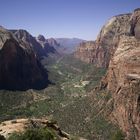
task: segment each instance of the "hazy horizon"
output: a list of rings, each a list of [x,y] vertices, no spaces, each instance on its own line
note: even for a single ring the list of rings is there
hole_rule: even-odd
[[[30,32],[33,36],[37,36],[40,34],[44,35],[47,38],[78,38],[88,40],[95,40],[101,28],[107,21],[109,19],[113,16],[121,14],[133,12],[134,9],[139,8],[140,4],[139,0],[128,0],[127,3],[120,0],[116,1],[110,0],[105,1],[101,0],[39,0],[26,0],[22,1],[16,0],[8,1],[10,0],[1,0],[0,9],[1,14],[0,17],[1,21],[0,25],[4,26],[5,28],[12,29],[24,29]]]

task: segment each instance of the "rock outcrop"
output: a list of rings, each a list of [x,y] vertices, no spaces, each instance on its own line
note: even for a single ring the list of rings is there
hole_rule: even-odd
[[[57,122],[52,122],[46,119],[19,119],[15,120],[11,120],[7,121],[1,123],[0,128],[0,134],[4,136],[6,138],[8,138],[11,134],[15,133],[15,132],[20,134],[27,130],[27,128],[33,129],[37,128],[35,129],[47,128],[54,133],[55,137],[56,135],[59,140],[66,140],[70,139],[70,135],[60,129],[60,127],[55,123]]]
[[[1,47],[0,54],[0,89],[19,90],[24,90],[32,88],[37,89],[45,88],[47,86],[48,82],[48,78],[47,73],[37,58],[31,46],[23,41],[17,38],[10,32],[5,29],[1,28],[0,31],[0,49]]]
[[[113,104],[113,108],[112,112],[110,116],[111,120],[120,126],[120,127],[126,134],[126,139],[129,140],[139,140],[140,138],[140,85],[140,37],[139,39],[140,30],[139,32],[140,26],[139,22],[140,16],[140,9],[136,9],[138,10],[135,10],[130,19],[130,26],[129,31],[130,31],[128,35],[121,35],[117,48],[110,62],[108,70],[106,76],[102,79],[101,84],[101,88],[107,88],[112,94]]]
[[[1,122],[0,127],[0,135],[3,136],[5,137],[3,138],[8,138],[14,133],[19,134],[23,134],[28,130],[44,130],[42,129],[46,130],[46,129],[51,133],[52,133],[55,138],[52,139],[61,140],[88,140],[81,137],[76,137],[72,136],[64,131],[58,126],[57,122],[48,120],[49,119],[44,118],[38,119],[39,118],[29,119],[22,118],[22,119],[11,120],[7,121]]]

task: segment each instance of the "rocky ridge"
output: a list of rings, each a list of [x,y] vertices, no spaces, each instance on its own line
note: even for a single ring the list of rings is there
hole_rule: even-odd
[[[21,30],[10,30],[18,39],[23,41],[26,44],[32,47],[32,48],[40,60],[41,59],[44,57],[47,57],[52,54],[56,54],[56,55],[58,54],[56,50],[52,44],[47,41],[44,36],[40,35],[36,38],[34,37],[29,33],[25,30],[19,29]]]
[[[27,43],[19,39],[13,34],[7,30],[3,28],[0,28],[0,49],[1,47],[0,54],[0,89],[19,90],[24,90],[32,88],[38,89],[45,88],[49,82],[48,79],[47,73],[46,71],[41,64],[35,54],[34,51],[31,46]]]

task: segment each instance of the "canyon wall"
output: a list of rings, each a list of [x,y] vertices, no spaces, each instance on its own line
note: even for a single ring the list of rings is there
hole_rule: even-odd
[[[102,79],[101,83],[100,88],[107,88],[107,90],[111,92],[113,101],[113,109],[110,118],[113,122],[120,126],[120,127],[126,135],[126,139],[129,140],[139,140],[140,136],[140,83],[140,29],[140,9],[136,9],[133,13],[131,17],[129,22],[130,26],[129,30],[129,34],[127,34],[121,35],[120,39],[118,43],[117,48],[111,60],[110,61],[108,69],[106,76]]]

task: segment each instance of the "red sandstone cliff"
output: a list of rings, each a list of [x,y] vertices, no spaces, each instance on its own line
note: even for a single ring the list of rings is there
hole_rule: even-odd
[[[110,116],[111,120],[120,126],[120,127],[126,134],[126,139],[129,140],[139,140],[140,138],[140,35],[140,9],[136,9],[138,10],[135,10],[130,19],[130,32],[129,36],[127,35],[122,35],[119,42],[116,50],[110,62],[106,76],[102,79],[101,84],[101,88],[105,88],[106,87],[112,94],[113,104],[113,108],[112,112]]]

